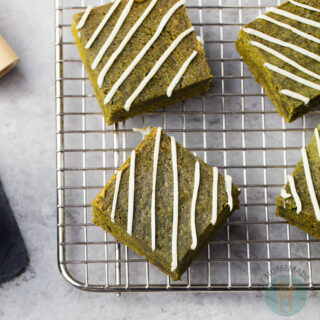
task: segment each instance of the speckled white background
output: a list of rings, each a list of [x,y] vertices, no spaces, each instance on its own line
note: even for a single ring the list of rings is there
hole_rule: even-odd
[[[82,292],[72,287],[62,279],[58,271],[56,259],[56,228],[55,157],[55,118],[54,95],[53,1],[16,0],[14,1],[1,1],[0,10],[0,32],[9,40],[12,47],[18,52],[22,59],[18,66],[0,81],[0,175],[26,242],[30,258],[30,263],[26,271],[22,275],[0,287],[0,319],[23,319],[27,320],[48,319],[141,319],[151,317],[155,320],[164,318],[205,319],[278,319],[267,307],[264,298],[258,298],[255,293],[195,293],[127,294],[117,297],[113,294],[99,294]],[[302,312],[292,319],[298,319],[302,317],[314,319],[319,310],[320,298],[310,297]]]

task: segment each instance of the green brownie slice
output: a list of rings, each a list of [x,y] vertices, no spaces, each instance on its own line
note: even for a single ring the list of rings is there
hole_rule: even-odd
[[[179,280],[199,252],[226,221],[234,210],[239,208],[239,202],[238,197],[240,192],[237,186],[233,184],[230,176],[225,177],[218,173],[218,168],[212,168],[187,149],[175,142],[174,138],[170,137],[159,128],[155,128],[146,137],[119,169],[92,203],[93,209],[93,222],[107,231],[138,254],[143,256],[174,280]],[[134,185],[130,184],[130,173],[133,177]]]
[[[94,8],[89,7],[84,13],[75,13],[72,28],[72,32],[82,60],[85,66],[99,104],[108,125],[167,106],[182,100],[203,94],[209,90],[212,77],[201,42],[197,37],[187,13],[184,0],[147,0],[143,1],[125,0],[116,0],[105,5]]]
[[[236,44],[236,48],[253,74],[256,80],[261,84],[281,115],[286,121],[290,122],[307,113],[320,104],[320,57],[319,53],[320,37],[320,2],[316,0],[290,0],[275,8],[267,8],[268,13],[260,16],[252,22],[241,28]]]
[[[300,228],[306,232],[320,239],[320,213],[319,209],[320,189],[320,143],[319,134],[320,126],[319,126],[312,138],[306,150],[302,148],[302,154],[304,154],[304,159],[302,158],[295,169],[292,176],[288,176],[289,181],[282,191],[281,196],[278,196],[276,203],[276,215],[284,218],[291,224]]]

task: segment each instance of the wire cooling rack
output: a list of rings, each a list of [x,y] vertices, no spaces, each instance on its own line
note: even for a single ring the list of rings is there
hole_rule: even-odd
[[[187,0],[187,8],[197,33],[205,40],[204,49],[214,75],[211,90],[204,96],[183,102],[151,114],[147,114],[110,127],[105,124],[84,68],[79,58],[70,30],[73,14],[82,10],[89,5],[99,5],[107,2],[98,0],[55,0],[55,15],[57,155],[57,195],[58,265],[63,276],[73,285],[83,290],[113,292],[136,291],[169,291],[264,290],[271,286],[273,277],[279,274],[288,276],[291,284],[294,276],[301,281],[301,287],[308,289],[320,289],[320,246],[317,240],[298,229],[290,226],[282,219],[275,217],[275,199],[284,183],[288,173],[292,172],[300,156],[300,148],[308,143],[314,127],[320,122],[320,113],[316,111],[290,124],[286,123],[276,112],[274,107],[261,88],[255,81],[233,46],[240,26],[250,21],[265,10],[265,6],[280,5],[280,0]],[[231,174],[234,180],[242,189],[240,210],[235,213],[195,261],[179,282],[173,282],[154,267],[92,223],[90,203],[143,137],[138,133],[132,132],[133,127],[162,126],[166,131],[212,166],[219,166],[221,172]]]

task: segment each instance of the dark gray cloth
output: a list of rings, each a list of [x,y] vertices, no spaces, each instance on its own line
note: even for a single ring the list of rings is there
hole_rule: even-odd
[[[2,185],[0,180],[0,283],[7,281],[20,273],[25,267],[28,260],[28,257],[25,245],[11,208]]]

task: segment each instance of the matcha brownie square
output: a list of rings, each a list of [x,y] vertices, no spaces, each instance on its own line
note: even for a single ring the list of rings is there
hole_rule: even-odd
[[[235,209],[239,209],[239,202],[238,197],[240,192],[237,186],[233,184],[230,176],[225,177],[219,173],[217,168],[212,168],[188,150],[175,141],[174,137],[170,137],[159,128],[155,128],[140,144],[98,195],[93,202],[93,222],[107,231],[138,254],[143,256],[174,280],[179,280],[201,249],[209,242],[212,237],[227,220]]]
[[[320,125],[315,131],[310,143],[306,149],[304,148],[301,150],[302,154],[302,158],[295,169],[292,176],[288,176],[288,182],[277,199],[276,204],[276,215],[284,218],[291,224],[300,228],[306,232],[320,239],[320,211],[319,207],[320,191],[320,142],[319,135]]]
[[[236,44],[237,49],[249,67],[257,81],[261,84],[281,115],[286,121],[290,122],[307,113],[320,104],[320,57],[319,53],[320,37],[320,0],[290,0],[275,8],[267,8],[267,14],[259,16],[256,20],[241,28]]]
[[[185,0],[146,0],[142,1],[128,0],[116,0],[105,5],[94,8],[90,7],[83,13],[75,14],[72,26],[72,32],[82,60],[85,66],[99,104],[108,125],[172,104],[185,99],[200,95],[209,90],[212,77],[202,46],[202,41],[197,37],[189,18],[185,6]]]

